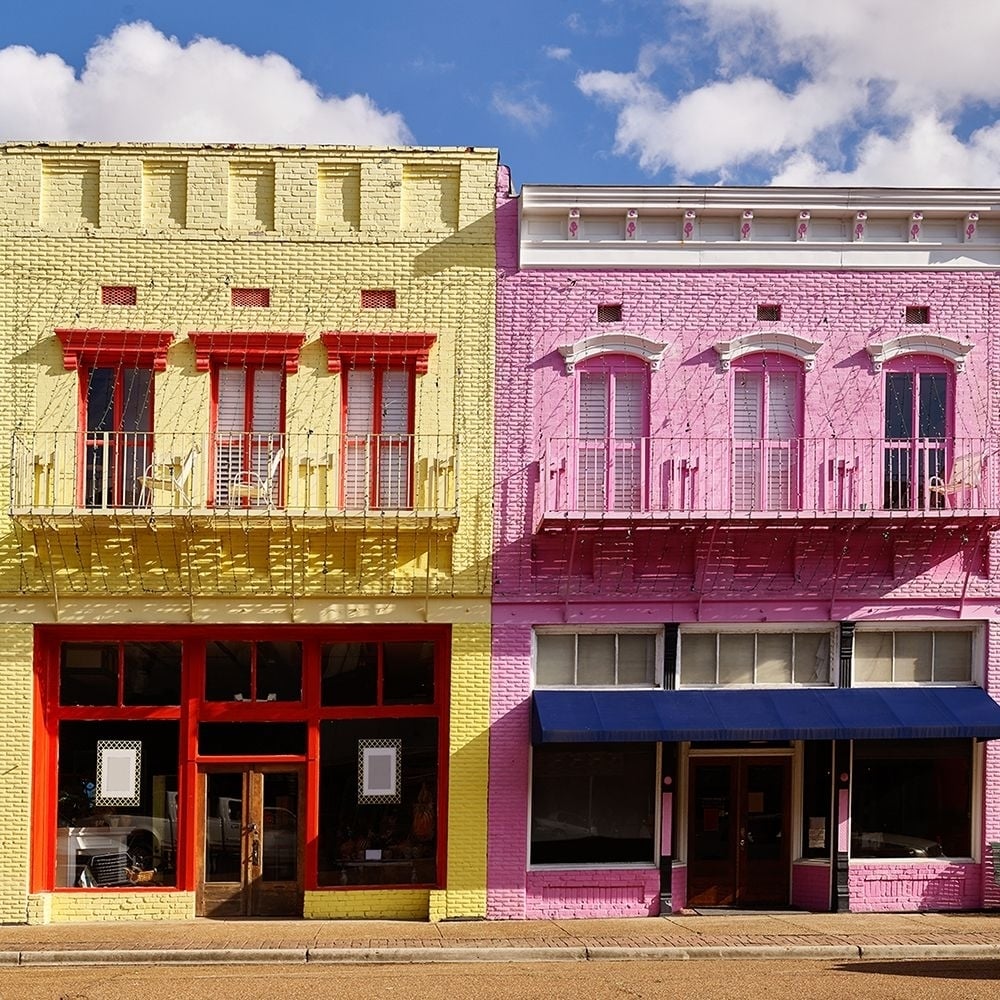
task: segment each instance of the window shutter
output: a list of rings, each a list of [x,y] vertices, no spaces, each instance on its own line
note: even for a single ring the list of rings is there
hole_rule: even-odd
[[[378,444],[378,473],[379,479],[378,504],[381,508],[396,509],[405,509],[410,506],[409,497],[411,441],[409,434],[409,394],[410,376],[405,370],[394,369],[383,372],[381,383],[381,432]]]
[[[615,399],[613,436],[617,438],[639,438],[645,435],[645,379],[638,373],[621,373],[616,376],[614,382]]]
[[[768,417],[768,438],[773,439],[790,439],[799,437],[798,418],[798,380],[793,373],[774,373],[769,376],[768,385],[769,396]]]
[[[608,435],[609,383],[607,376],[599,373],[581,373],[579,385],[579,437],[604,438]]]
[[[761,435],[762,383],[762,376],[758,373],[739,372],[735,377],[734,388],[733,437],[738,440],[758,440]]]
[[[246,372],[241,368],[223,366],[218,369],[215,456],[215,504],[226,505],[229,501],[229,488],[231,481],[243,473],[243,435],[245,427],[246,389]]]
[[[281,395],[283,376],[279,370],[266,369],[254,371],[254,380],[252,430],[255,435],[276,435],[281,433]]]
[[[582,372],[578,383],[579,399],[579,431],[577,481],[577,507],[582,510],[601,511],[605,510],[606,494],[607,439],[609,428],[609,379],[605,374]]]
[[[366,509],[369,505],[369,442],[374,428],[374,369],[348,369],[346,385],[346,435],[344,461],[344,503],[348,509]]]

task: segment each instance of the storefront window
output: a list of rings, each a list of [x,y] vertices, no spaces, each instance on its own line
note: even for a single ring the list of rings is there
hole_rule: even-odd
[[[181,643],[149,642],[126,642],[122,643],[66,643],[62,645],[60,664],[60,704],[65,706],[176,705],[180,704]]]
[[[806,741],[804,745],[803,778],[803,839],[801,856],[805,858],[829,858],[832,796],[832,744],[827,741]]]
[[[703,632],[681,631],[679,686],[777,685],[828,685],[830,681],[830,636],[827,632]]]
[[[263,642],[216,641],[208,643],[206,655],[206,701],[299,701],[302,697],[301,645],[296,642]]]
[[[532,864],[585,864],[652,863],[654,859],[656,744],[612,744],[604,745],[579,745],[572,747],[537,746],[533,752],[531,838],[530,860]]]
[[[858,741],[854,745],[851,852],[852,858],[902,858],[971,857],[971,830],[973,743],[967,740],[901,740],[897,741]]]
[[[972,681],[973,643],[973,632],[969,630],[937,631],[869,631],[857,630],[854,643],[854,681],[859,684],[916,683],[931,683],[968,684]]]
[[[536,636],[536,685],[540,687],[557,686],[562,687],[577,686],[581,687],[606,686],[651,687],[656,684],[656,655],[657,635],[652,633],[558,633],[538,632]]]
[[[320,761],[319,884],[325,886],[350,885],[434,885],[438,882],[437,857],[438,722],[436,718],[388,718],[363,720],[329,720],[320,724]]]
[[[56,838],[56,886],[84,888],[172,886],[175,882],[177,820],[178,724],[173,721],[63,721],[59,727],[58,806]],[[113,771],[110,782],[102,776]],[[115,748],[126,748],[115,757]]]

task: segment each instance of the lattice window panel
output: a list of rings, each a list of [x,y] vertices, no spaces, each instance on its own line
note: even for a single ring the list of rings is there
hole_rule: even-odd
[[[758,304],[756,311],[756,317],[759,322],[777,322],[781,320],[781,304]]]
[[[622,318],[622,308],[621,304],[604,304],[598,306],[597,313],[597,319],[599,323],[612,323],[621,322]]]
[[[928,306],[907,306],[905,309],[905,324],[910,325],[915,325],[928,324],[930,321],[930,311]]]
[[[122,306],[135,306],[137,302],[137,290],[135,285],[101,285],[101,301],[103,305]]]

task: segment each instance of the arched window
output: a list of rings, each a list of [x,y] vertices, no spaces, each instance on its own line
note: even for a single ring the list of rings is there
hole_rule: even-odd
[[[742,357],[732,365],[733,389],[732,433],[733,443],[733,478],[732,501],[735,510],[795,510],[800,502],[803,374],[801,362],[782,355],[758,353]]]
[[[944,482],[954,430],[953,400],[954,394],[954,368],[949,362],[931,355],[912,354],[892,359],[884,365],[884,506],[888,509],[918,509],[942,505],[942,492],[932,490],[932,485]]]
[[[623,355],[606,355],[588,360],[578,365],[576,503],[579,510],[595,512],[643,510],[648,504],[646,478],[649,424],[649,388],[648,367],[643,361]]]

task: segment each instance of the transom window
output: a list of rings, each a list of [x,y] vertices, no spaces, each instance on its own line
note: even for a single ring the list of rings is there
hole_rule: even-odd
[[[971,630],[925,631],[908,630],[894,631],[859,631],[855,633],[854,652],[854,681],[859,684],[912,683],[934,682],[955,684],[972,683],[973,634]]]
[[[65,706],[179,705],[181,682],[181,643],[151,642],[113,642],[109,643],[64,643],[61,648],[59,683],[59,703]]]
[[[830,681],[830,633],[818,632],[685,632],[681,634],[679,686],[778,685],[828,685]]]
[[[208,643],[206,654],[206,673],[205,696],[208,701],[298,701],[302,699],[302,655],[300,642],[270,642],[214,641]]]
[[[536,633],[536,685],[540,687],[555,686],[618,686],[651,687],[656,684],[656,634],[623,632],[586,634]]]

